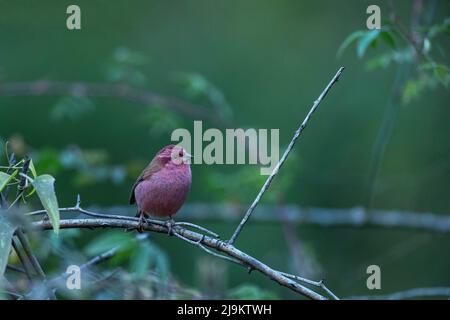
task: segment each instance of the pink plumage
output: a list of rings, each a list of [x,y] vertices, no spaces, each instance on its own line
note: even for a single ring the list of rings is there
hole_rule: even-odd
[[[137,203],[138,209],[141,217],[150,215],[160,217],[170,217],[175,214],[181,207],[185,201],[191,186],[192,179],[190,165],[188,160],[190,156],[183,148],[173,145],[168,145],[159,151],[151,162],[143,171],[132,188],[130,199],[130,204]]]

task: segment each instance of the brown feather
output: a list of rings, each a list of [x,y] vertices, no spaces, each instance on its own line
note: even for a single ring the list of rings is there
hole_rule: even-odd
[[[156,156],[147,166],[142,172],[137,179],[132,188],[129,200],[130,205],[135,203],[135,189],[139,184],[141,182],[145,180],[150,178],[153,174],[159,171],[164,167],[164,163]]]

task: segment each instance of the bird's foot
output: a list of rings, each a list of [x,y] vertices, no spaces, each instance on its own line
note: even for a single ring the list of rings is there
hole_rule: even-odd
[[[205,235],[202,235],[202,236],[197,242],[198,245],[200,245],[203,241],[205,239]]]
[[[143,233],[145,225],[146,226],[148,226],[148,222],[143,214],[140,214],[139,216],[138,225],[136,229],[139,233]]]
[[[171,236],[172,234],[172,230],[176,223],[175,222],[173,218],[171,216],[166,222],[166,226],[168,229],[168,235]]]
[[[45,223],[49,221],[50,220],[48,214],[45,214],[42,219],[42,222]]]

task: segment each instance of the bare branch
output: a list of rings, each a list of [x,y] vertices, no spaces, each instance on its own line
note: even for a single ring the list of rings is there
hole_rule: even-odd
[[[332,291],[325,286],[324,281],[324,280],[317,281],[313,281],[305,278],[294,275],[288,274],[283,272],[282,274],[289,278],[296,280],[318,287],[322,288],[325,291],[335,300],[340,300]]]
[[[201,119],[220,126],[226,126],[226,121],[206,107],[198,106],[172,97],[164,96],[148,90],[137,89],[127,85],[123,84],[93,83],[79,82],[60,82],[54,81],[41,80],[29,82],[13,82],[0,84],[0,96],[31,96],[54,95],[67,95],[76,96],[103,97],[120,98],[148,106],[159,106],[183,115],[196,119]]]
[[[257,270],[274,281],[304,296],[312,299],[321,300],[327,299],[322,295],[317,293],[294,280],[287,277],[280,272],[273,269],[249,255],[241,251],[232,245],[218,239],[176,226],[176,232],[180,237],[179,238],[192,243],[196,243],[211,252],[217,251],[231,259],[235,259],[240,264],[245,266],[250,270]],[[121,216],[121,219],[101,218],[73,219],[62,219],[60,222],[60,229],[71,228],[109,228],[136,229],[140,223],[133,217]],[[168,226],[164,224],[156,224],[150,223],[144,226],[144,230],[154,232],[167,234],[169,230]],[[46,220],[32,222],[35,227],[47,230],[52,228],[50,221]]]
[[[369,211],[363,207],[339,208],[301,207],[294,204],[287,204],[282,206],[283,216],[273,215],[280,207],[273,205],[261,205],[258,210],[258,215],[253,217],[258,223],[276,223],[281,221],[293,225],[312,225],[322,227],[345,227],[362,228],[366,227],[383,228],[409,229],[428,232],[450,233],[450,215],[426,212],[412,212],[406,211],[373,209]],[[234,205],[202,203],[188,203],[183,206],[178,214],[190,220],[203,221],[236,221],[240,209]],[[135,213],[135,209],[128,206],[100,207],[91,208],[103,213],[96,213],[82,209],[88,215],[104,218],[114,218],[123,219],[123,216],[108,215],[109,212],[120,212],[126,215]],[[66,213],[78,211],[75,206],[71,208],[61,208],[61,213]],[[32,215],[46,215],[46,210],[39,210],[27,214]],[[184,224],[182,221],[175,224]],[[127,220],[133,218],[127,216]],[[200,230],[200,226],[195,227]]]
[[[22,266],[29,281],[32,282],[32,273],[22,252],[23,251],[21,251],[16,239],[13,238],[12,241],[12,246],[16,253]]]
[[[433,232],[450,233],[450,215],[426,212],[414,212],[394,210],[385,210],[375,209],[369,210],[362,207],[340,208],[300,207],[294,204],[282,205],[283,214],[281,217],[274,214],[281,207],[273,205],[263,205],[258,208],[258,215],[253,216],[255,220],[261,223],[274,223],[282,221],[291,225],[298,225],[302,224],[313,225],[323,227],[348,227],[361,228],[366,227],[387,228],[410,229],[429,232]],[[185,205],[181,210],[179,214],[191,220],[204,221],[234,221],[239,213],[239,207],[222,204],[218,205],[202,203],[191,203]],[[126,207],[115,207],[114,209],[125,213]],[[103,208],[102,211],[109,212],[109,208]]]
[[[331,88],[339,79],[345,67],[341,67],[334,76],[319,96],[314,102],[313,105],[302,123],[295,133],[292,139],[284,153],[274,169],[265,182],[263,186],[260,191],[251,205],[248,209],[243,218],[236,229],[234,233],[229,241],[230,244],[234,244],[241,231],[245,224],[248,220],[253,212],[260,201],[263,195],[268,189],[273,179],[276,175],[286,160],[293,147],[295,143],[306,126],[309,120],[314,112],[321,102],[325,97]]]

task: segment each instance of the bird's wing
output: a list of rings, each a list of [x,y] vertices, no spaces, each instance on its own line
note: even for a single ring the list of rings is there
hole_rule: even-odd
[[[149,164],[142,172],[137,179],[132,188],[129,200],[129,204],[133,204],[136,202],[135,199],[135,189],[139,184],[141,182],[149,178],[155,173],[162,169],[163,165],[163,164],[159,159],[155,157]]]

